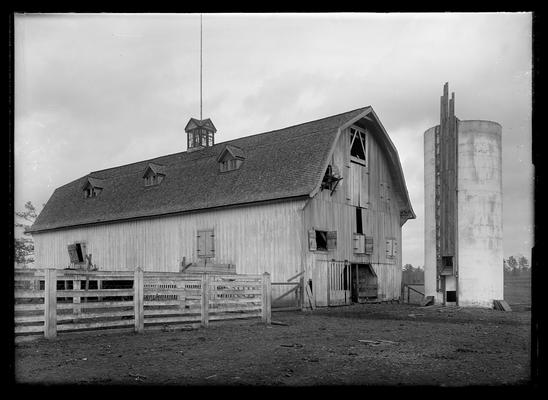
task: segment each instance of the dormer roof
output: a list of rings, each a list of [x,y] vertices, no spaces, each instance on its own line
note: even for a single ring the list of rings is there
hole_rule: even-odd
[[[83,190],[89,186],[91,186],[95,188],[100,188],[100,189],[104,188],[105,184],[104,180],[88,176],[86,180],[84,182],[81,188]]]
[[[164,165],[156,164],[151,162],[147,165],[143,174],[143,178],[147,176],[149,172],[150,171],[151,171],[156,175],[165,175],[165,167]]]
[[[237,159],[244,160],[245,158],[245,154],[243,149],[239,147],[233,145],[227,144],[217,157],[217,162],[220,162],[224,158],[227,153],[231,155],[232,157]]]

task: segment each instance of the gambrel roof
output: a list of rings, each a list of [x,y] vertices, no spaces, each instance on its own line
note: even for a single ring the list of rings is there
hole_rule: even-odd
[[[96,171],[56,189],[31,228],[31,232],[104,222],[126,220],[272,200],[314,196],[319,189],[329,160],[341,131],[357,120],[369,125],[369,129],[378,138],[385,150],[395,179],[395,188],[400,195],[403,212],[410,218],[414,218],[397,152],[371,107],[365,107],[340,114],[277,130],[236,139],[192,152],[182,152],[117,167]],[[230,174],[219,173],[217,158],[229,145],[245,153],[245,161],[238,170]],[[143,172],[151,163],[161,166],[164,177],[162,185],[150,187],[142,185]],[[101,195],[89,201],[81,196],[81,187],[91,177],[101,180],[103,187]]]

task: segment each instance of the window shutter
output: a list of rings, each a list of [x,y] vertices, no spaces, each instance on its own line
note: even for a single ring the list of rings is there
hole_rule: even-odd
[[[206,256],[209,257],[215,257],[214,235],[214,234],[213,230],[206,233]]]
[[[206,237],[205,232],[201,231],[198,231],[197,238],[197,256],[200,257],[205,257],[206,255],[205,249],[206,247]]]
[[[70,244],[67,246],[70,259],[70,262],[73,263],[79,263],[78,258],[76,250],[76,245],[74,244]]]
[[[82,243],[84,242],[80,243],[81,253],[82,251],[83,262],[86,263],[87,263],[86,254],[87,256],[87,250],[86,243]]]
[[[337,232],[335,231],[328,231],[327,234],[327,249],[330,250],[335,250],[337,245]]]
[[[309,250],[312,251],[313,251],[317,250],[316,235],[316,233],[314,229],[312,229],[308,231]]]
[[[373,252],[373,236],[366,236],[365,243],[365,253],[368,254],[372,254]]]

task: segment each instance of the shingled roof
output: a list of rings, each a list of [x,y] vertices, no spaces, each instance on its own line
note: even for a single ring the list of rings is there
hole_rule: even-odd
[[[56,189],[35,222],[30,231],[35,232],[87,224],[155,216],[263,201],[313,195],[319,186],[335,141],[339,134],[339,129],[372,112],[371,106],[282,129],[236,139],[192,152],[182,152],[117,167],[96,171]],[[231,144],[245,152],[245,161],[238,170],[220,174],[216,157]],[[143,184],[143,173],[151,163],[161,166],[165,177],[159,185],[147,186]],[[100,179],[103,187],[101,194],[92,198],[84,198],[81,194],[81,187],[89,178]],[[413,213],[404,183],[404,193],[409,210]],[[398,164],[403,182],[403,174]]]

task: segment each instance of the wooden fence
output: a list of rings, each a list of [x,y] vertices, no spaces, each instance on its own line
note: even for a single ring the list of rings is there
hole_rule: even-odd
[[[147,328],[196,324],[208,327],[209,321],[242,318],[260,318],[269,325],[271,318],[271,288],[270,275],[220,275],[144,272],[140,268],[133,272],[93,271],[87,272],[71,270],[36,270],[16,271],[14,296],[15,302],[15,335],[42,334],[48,338],[56,337],[57,332],[115,328],[132,328],[138,333]]]
[[[424,284],[402,284],[401,300],[403,303],[416,304],[420,304],[424,299],[424,293],[417,289],[424,289]]]

